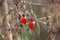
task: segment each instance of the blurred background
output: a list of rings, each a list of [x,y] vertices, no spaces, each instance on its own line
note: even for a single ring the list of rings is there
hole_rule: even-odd
[[[49,40],[49,36],[52,36],[53,35],[53,38],[50,39],[50,40],[60,40],[59,36],[60,37],[60,31],[59,31],[60,30],[60,0],[13,0],[13,1],[9,0],[6,3],[9,3],[7,5],[4,5],[4,1],[6,1],[6,0],[0,1],[0,3],[1,5],[0,5],[0,35],[1,35],[0,40],[8,40],[9,39],[9,40]],[[39,21],[42,21],[46,23],[49,21],[49,23],[51,23],[57,29],[52,32],[51,32],[51,34],[49,35],[49,33],[48,30],[45,30],[45,26],[43,27],[39,24],[38,23],[35,24],[35,29],[34,30],[29,31],[27,29],[29,27],[27,23],[26,25],[23,25],[23,29],[21,29],[21,26],[20,27],[21,23],[19,22],[18,18],[20,14],[24,13],[23,14],[25,13],[26,14],[26,13],[29,14],[30,13],[30,14],[33,18],[35,18],[37,21],[38,19],[43,18],[42,20],[39,20]],[[46,18],[43,18],[43,17],[46,17],[46,16],[51,16],[51,18],[49,20],[46,20]],[[12,36],[10,37],[10,34],[12,34]],[[32,9],[33,13],[31,12]],[[8,8],[7,8],[7,5],[8,5]],[[20,14],[17,13],[20,12]],[[46,16],[45,16],[45,13],[46,13]],[[9,28],[11,28],[10,31]],[[6,31],[6,30],[9,30],[9,31]],[[5,10],[7,10],[6,12]],[[9,39],[9,37],[11,38]],[[22,1],[24,1],[22,2]],[[34,16],[34,15],[36,15]],[[29,20],[28,21],[29,22]],[[9,25],[11,25],[9,26]],[[9,27],[7,28],[7,27]],[[7,37],[5,38],[5,37]],[[26,12],[25,12],[26,11]],[[29,16],[30,17],[30,16]],[[46,26],[47,27],[47,26]],[[49,26],[48,26],[49,27]],[[5,29],[6,28],[6,29]],[[57,31],[56,30],[57,30]],[[56,31],[56,32],[55,32]],[[8,35],[9,35],[9,36]],[[54,38],[54,39],[53,39]]]

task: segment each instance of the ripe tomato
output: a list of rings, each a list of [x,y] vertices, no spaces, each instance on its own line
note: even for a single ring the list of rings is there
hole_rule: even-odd
[[[35,27],[35,22],[34,21],[30,21],[29,26],[29,27],[32,31]]]
[[[22,23],[25,24],[27,23],[27,19],[26,16],[23,15],[20,20],[21,20]]]

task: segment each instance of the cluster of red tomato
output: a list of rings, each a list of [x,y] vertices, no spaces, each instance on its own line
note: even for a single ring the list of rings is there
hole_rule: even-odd
[[[35,27],[35,22],[31,19],[29,22],[29,29],[33,30]],[[23,23],[21,24],[26,24],[28,19],[27,18],[25,15],[21,15],[23,16],[20,18],[20,21]]]

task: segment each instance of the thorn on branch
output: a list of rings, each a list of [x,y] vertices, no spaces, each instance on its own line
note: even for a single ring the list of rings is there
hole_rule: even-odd
[[[20,14],[19,16],[19,20],[21,18]]]
[[[20,24],[20,27],[23,28],[23,24]]]
[[[46,20],[49,20],[49,18],[46,12],[45,13]]]

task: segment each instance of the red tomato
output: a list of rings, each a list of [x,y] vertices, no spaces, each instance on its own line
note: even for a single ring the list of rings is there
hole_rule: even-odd
[[[35,22],[34,21],[30,21],[29,26],[29,27],[32,31],[35,27]]]
[[[28,23],[27,22],[27,18],[24,16],[21,17],[21,22],[24,24]]]

